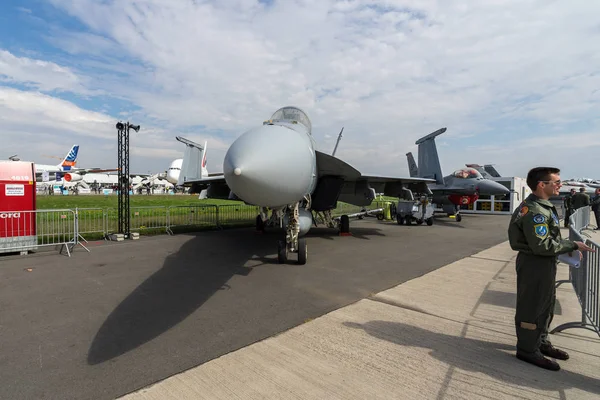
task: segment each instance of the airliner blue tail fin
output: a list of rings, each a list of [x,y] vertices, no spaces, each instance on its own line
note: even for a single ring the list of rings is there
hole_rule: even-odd
[[[62,168],[61,169],[66,171],[69,170],[76,165],[77,161],[79,147],[80,146],[76,144],[72,146],[70,150],[62,161],[58,166]]]

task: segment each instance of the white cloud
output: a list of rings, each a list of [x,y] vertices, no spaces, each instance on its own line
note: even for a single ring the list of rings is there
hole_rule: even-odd
[[[85,90],[79,77],[67,67],[60,66],[56,63],[33,59],[25,57],[18,57],[5,50],[0,49],[0,81],[23,84],[37,89],[43,91],[59,90],[64,91],[76,91],[81,92]]]
[[[600,3],[579,0],[569,3],[538,0],[440,2],[436,1],[335,1],[317,0],[279,1],[266,5],[254,0],[203,2],[160,0],[137,1],[51,0],[57,7],[86,24],[92,32],[54,32],[54,42],[73,54],[80,71],[76,73],[69,64],[54,78],[45,70],[38,74],[11,71],[12,80],[34,82],[38,90],[74,90],[79,84],[90,90],[102,90],[141,107],[135,114],[138,122],[160,126],[151,141],[164,149],[182,149],[173,132],[197,128],[198,141],[218,139],[224,148],[242,131],[262,122],[278,107],[291,104],[304,108],[312,119],[315,135],[323,151],[331,152],[341,125],[346,128],[337,155],[359,168],[373,172],[407,175],[405,152],[416,151],[415,140],[441,126],[449,127],[442,140],[448,143],[439,154],[445,172],[492,155],[480,146],[499,146],[506,150],[495,161],[500,171],[523,175],[518,157],[530,156],[530,162],[544,161],[543,155],[518,153],[526,145],[501,136],[526,124],[529,139],[558,154],[564,139],[558,135],[592,132],[599,127],[597,116],[600,111],[600,53],[596,52]],[[22,70],[34,70],[28,64]]]
[[[113,120],[108,116],[95,112],[84,110],[67,101],[63,100],[37,92],[29,92],[0,86],[0,129],[5,132],[21,132],[33,127],[37,130],[49,129],[63,132],[66,136],[74,133],[78,135],[109,139],[114,136],[109,129]]]
[[[115,124],[118,119],[102,113],[85,110],[67,101],[37,92],[29,92],[0,86],[0,129],[3,147],[8,154],[0,154],[3,159],[17,152],[23,158],[43,164],[55,164],[59,161],[48,160],[47,155],[58,157],[64,156],[72,144],[80,144],[80,166],[110,168],[115,167],[117,163],[117,132]],[[166,170],[172,159],[182,157],[184,148],[162,129],[144,126],[139,132],[130,131],[131,168],[143,172],[150,168],[157,171]],[[224,154],[223,149],[227,147],[219,140],[213,140],[209,137],[211,145],[222,158]],[[197,140],[201,139],[193,136]]]

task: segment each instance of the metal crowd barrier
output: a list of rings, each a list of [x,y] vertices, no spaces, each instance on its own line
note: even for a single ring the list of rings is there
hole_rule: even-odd
[[[77,209],[27,211],[13,212],[0,212],[0,253],[33,251],[45,246],[61,246],[60,253],[65,248],[69,257],[74,245],[80,245],[89,252],[84,244],[89,239],[106,239],[118,230],[118,210],[111,208],[75,208]],[[173,234],[174,230],[181,231],[191,231],[201,229],[249,225],[254,224],[259,211],[259,207],[241,204],[237,205],[204,205],[131,207],[130,231],[134,232],[147,233],[162,233]],[[379,207],[380,203],[375,201],[368,207],[357,207],[342,203],[333,211],[332,215],[350,214]]]
[[[242,204],[238,205],[235,204],[231,205],[223,205],[217,206],[217,227],[230,226],[244,224],[252,222],[255,222],[259,212],[259,207]]]
[[[215,205],[194,205],[192,206],[172,206],[168,208],[168,212],[167,233],[173,234],[172,228],[180,228],[184,227],[189,228],[206,228],[214,226],[219,227],[218,218],[218,212],[219,206]]]
[[[58,248],[61,255],[64,249],[69,257],[73,247],[78,244],[87,249],[84,245],[79,242],[79,237],[76,211],[69,209],[56,209],[54,210],[16,211],[5,211],[0,213],[0,253],[15,252],[23,253],[51,247]]]
[[[582,233],[590,224],[590,217],[591,211],[590,207],[584,207],[577,210],[570,216],[569,239],[583,242],[590,247],[596,250],[596,252],[583,252],[583,257],[579,267],[569,266],[569,279],[557,282],[556,288],[563,283],[571,283],[573,287],[581,306],[581,317],[580,321],[565,323],[558,326],[551,331],[551,333],[561,332],[566,329],[573,328],[580,328],[587,329],[594,332],[600,336],[600,245],[589,239],[584,237]]]

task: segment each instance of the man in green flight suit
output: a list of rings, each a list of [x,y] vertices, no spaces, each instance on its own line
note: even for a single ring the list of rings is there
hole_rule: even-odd
[[[569,227],[569,220],[570,216],[573,212],[572,203],[571,205],[573,195],[575,195],[576,191],[573,187],[570,191],[570,193],[565,196],[564,203],[564,208],[565,212],[564,219],[564,226],[565,228]]]
[[[517,296],[515,320],[517,340],[517,358],[543,368],[556,371],[561,368],[556,361],[544,357],[544,355],[552,358],[564,360],[569,358],[567,353],[552,346],[548,338],[548,328],[552,320],[555,301],[555,280],[558,255],[575,251],[594,251],[582,242],[562,239],[560,231],[560,225],[556,209],[549,200],[550,197],[557,196],[562,185],[560,178],[560,169],[551,167],[539,167],[529,170],[527,177],[527,185],[531,188],[532,192],[513,213],[508,230],[509,241],[512,249],[518,251],[516,262],[517,282]]]
[[[591,205],[590,204],[590,199],[589,195],[585,192],[587,190],[583,187],[579,189],[579,192],[572,196],[571,201],[571,205],[574,211],[580,208]]]
[[[596,188],[594,197],[591,201],[591,208],[594,213],[595,218],[596,222],[596,230],[600,230],[600,188]]]

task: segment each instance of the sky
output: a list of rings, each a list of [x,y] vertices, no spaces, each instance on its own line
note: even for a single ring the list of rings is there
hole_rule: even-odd
[[[493,164],[503,176],[525,176],[530,168],[542,165],[559,166],[563,178],[586,177],[600,179],[600,51],[600,2],[541,0],[385,0],[283,0],[3,0],[0,4],[0,160],[16,154],[22,159],[52,165],[67,153],[72,144],[80,144],[78,167],[117,167],[117,121],[142,125],[139,132],[130,132],[130,171],[140,173],[165,171],[173,159],[182,157],[185,146],[174,139],[178,135],[207,145],[208,172],[221,172],[223,159],[229,145],[245,131],[263,123],[278,108],[290,105],[302,108],[311,119],[318,150],[330,153],[343,126],[343,136],[336,155],[366,174],[409,176],[406,152],[417,152],[416,140],[444,126],[448,130],[436,139],[443,172],[448,174],[468,163]]]

